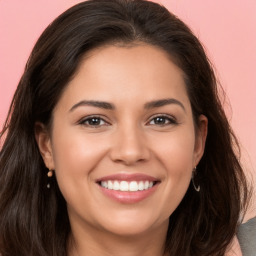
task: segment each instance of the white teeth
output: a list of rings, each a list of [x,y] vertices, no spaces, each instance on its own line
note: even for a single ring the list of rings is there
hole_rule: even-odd
[[[137,182],[136,181],[132,181],[131,183],[130,181],[129,187],[129,191],[138,191],[139,187]]]
[[[104,181],[101,183],[102,187],[107,188],[108,188],[108,183],[105,181]]]
[[[149,181],[146,181],[145,184],[145,189],[148,189],[149,187]]]
[[[113,189],[113,185],[112,181],[108,181],[107,183],[106,181],[107,185],[105,188],[112,189]]]
[[[113,190],[124,191],[130,191],[134,192],[139,191],[146,190],[150,188],[154,185],[152,181],[138,181],[140,182],[134,181],[129,182],[127,181],[115,181],[110,180],[106,181],[101,181],[100,184],[103,187],[107,189]]]
[[[144,190],[144,183],[145,182],[141,181],[139,183],[139,190]]]
[[[120,186],[118,181],[114,181],[113,188],[113,190],[120,190]]]
[[[121,181],[120,184],[120,190],[123,191],[128,191],[129,189],[129,185],[127,181]]]

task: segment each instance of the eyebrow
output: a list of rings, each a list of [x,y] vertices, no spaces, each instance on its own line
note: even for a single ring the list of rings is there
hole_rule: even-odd
[[[83,100],[73,105],[69,111],[70,112],[74,111],[74,109],[75,109],[82,106],[91,106],[104,109],[110,110],[114,110],[115,108],[116,107],[112,104],[108,102],[91,100]],[[147,102],[149,103],[144,104],[144,108],[147,109],[149,109],[161,107],[167,105],[174,104],[178,105],[186,112],[184,105],[179,101],[173,98],[166,98],[168,99],[163,99]]]
[[[68,111],[71,112],[75,109],[82,106],[91,106],[99,108],[111,110],[115,109],[114,105],[110,103],[101,101],[87,100],[83,100],[79,102],[72,106],[72,108]]]
[[[186,112],[184,105],[179,101],[173,98],[168,98],[166,99],[162,99],[149,102],[144,105],[145,110],[146,109],[149,109],[161,107],[167,105],[174,104],[178,105]]]

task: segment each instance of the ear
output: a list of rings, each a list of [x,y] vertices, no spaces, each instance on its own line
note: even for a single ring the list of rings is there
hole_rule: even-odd
[[[35,136],[38,146],[40,153],[43,159],[46,166],[49,170],[54,170],[53,152],[52,147],[50,135],[48,130],[45,126],[45,125],[39,122],[38,121],[35,125]]]
[[[194,164],[193,162],[194,167],[197,166],[204,153],[205,146],[208,129],[208,120],[206,116],[202,115],[199,116],[197,131],[196,129],[195,135],[196,137],[195,141],[194,156]]]

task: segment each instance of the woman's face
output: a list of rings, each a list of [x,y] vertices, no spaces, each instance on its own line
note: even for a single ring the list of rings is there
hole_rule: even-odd
[[[167,228],[169,217],[181,201],[190,183],[192,171],[199,161],[203,153],[207,127],[207,120],[204,116],[200,117],[199,131],[195,131],[190,103],[186,90],[181,70],[170,60],[165,52],[153,46],[143,44],[130,47],[107,46],[91,51],[82,62],[72,81],[67,86],[53,112],[53,124],[50,135],[42,129],[37,135],[37,140],[46,165],[49,169],[54,169],[60,189],[67,203],[71,226],[84,228],[122,235],[130,235]]]

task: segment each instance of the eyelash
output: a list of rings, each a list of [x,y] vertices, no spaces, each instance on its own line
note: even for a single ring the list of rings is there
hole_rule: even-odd
[[[157,115],[152,117],[148,123],[146,124],[150,124],[154,119],[156,121],[158,118],[164,120],[168,122],[169,123],[159,124],[152,124],[155,125],[160,126],[164,127],[162,126],[173,125],[178,124],[175,118],[169,115],[163,114],[159,114]]]
[[[89,116],[79,121],[79,125],[81,125],[93,128],[101,128],[99,127],[110,125],[105,119],[100,116],[94,115],[93,116]],[[178,124],[175,118],[165,114],[158,114],[158,115],[151,117],[151,119],[145,124],[147,125],[151,125],[150,123],[153,121],[156,121],[158,118],[162,120],[157,120],[159,121],[163,121],[164,119],[164,123],[158,124],[152,124],[152,125],[161,126],[161,127],[165,126]],[[97,121],[97,124],[91,124],[89,123],[94,121],[92,120]],[[101,123],[104,122],[104,124]],[[167,120],[167,124],[166,122]]]
[[[103,118],[99,116],[93,115],[94,116],[89,116],[79,121],[79,124],[82,125],[89,127],[98,128],[104,126],[109,125],[109,123],[103,119]],[[94,125],[87,122],[93,121],[93,119],[100,121],[100,123],[101,123],[103,120],[104,124],[96,124],[96,126],[94,123]]]

